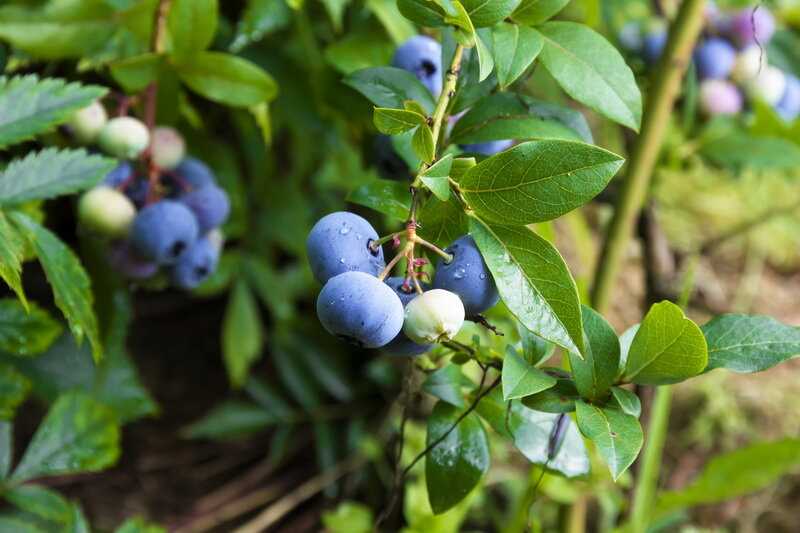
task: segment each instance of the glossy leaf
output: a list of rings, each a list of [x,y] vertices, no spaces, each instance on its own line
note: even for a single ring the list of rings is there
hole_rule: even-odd
[[[673,303],[665,301],[652,306],[645,317],[632,342],[626,363],[623,379],[639,384],[654,385],[676,383],[699,374],[705,369],[708,361],[708,352],[706,342],[702,332],[696,324],[684,315],[683,311]]]
[[[374,180],[353,190],[347,197],[347,201],[367,207],[402,221],[407,219],[410,208],[410,196],[408,183],[390,180]]]
[[[8,421],[13,420],[16,409],[25,399],[30,389],[30,384],[29,380],[10,365],[0,363],[0,421]]]
[[[622,164],[623,159],[613,153],[587,144],[558,140],[543,140],[524,143],[485,160],[474,167],[460,179],[460,188],[466,200],[478,215],[489,221],[501,224],[522,225],[554,219],[586,203],[603,190]]]
[[[424,391],[447,403],[457,407],[465,407],[464,397],[461,388],[466,387],[474,386],[473,382],[463,374],[459,366],[453,364],[449,364],[441,368],[430,374],[423,383],[422,388]]]
[[[594,442],[601,456],[609,467],[613,478],[617,480],[627,468],[631,465],[638,455],[643,443],[643,433],[637,418],[614,409],[603,408],[578,401],[576,405],[577,424],[583,435]]]
[[[493,56],[498,80],[502,89],[509,86],[521,76],[533,62],[541,51],[544,43],[541,34],[531,28],[508,23],[500,23],[492,28],[493,46]]]
[[[618,51],[603,37],[586,26],[571,22],[558,21],[545,23],[538,28],[544,37],[544,47],[539,57],[543,65],[571,97],[588,106],[614,121],[637,131],[640,125],[642,112],[641,95],[632,72]]]
[[[620,350],[618,338],[613,329],[602,316],[587,306],[582,306],[582,314],[585,337],[585,350],[582,357],[570,352],[569,359],[576,386],[582,397],[592,400],[601,400],[605,398],[616,379],[619,365]]]
[[[493,276],[502,299],[513,315],[529,330],[545,339],[576,353],[583,353],[583,336],[581,312],[577,288],[562,257],[552,245],[525,227],[518,227],[490,225],[472,216],[470,220],[470,232],[479,248]]]
[[[263,340],[262,326],[260,316],[255,298],[249,286],[243,281],[238,281],[231,292],[222,325],[222,348],[223,356],[230,381],[236,387],[242,386],[246,380],[250,367],[261,355]]]
[[[453,158],[452,154],[447,154],[434,163],[432,166],[422,172],[420,176],[421,180],[437,198],[443,202],[447,202],[450,197],[450,188],[449,177],[453,162]]]
[[[520,23],[532,26],[539,25],[554,16],[566,6],[570,0],[522,0],[517,8],[511,15],[512,19]]]
[[[397,5],[401,14],[413,22],[421,26],[428,27],[435,27],[444,25],[445,11],[436,3],[429,0],[397,0]]]
[[[76,339],[80,342],[84,336],[88,338],[94,360],[99,361],[102,356],[102,351],[97,320],[93,307],[93,296],[89,277],[73,251],[48,230],[21,212],[15,212],[11,214],[13,221],[35,252],[43,269],[54,294],[56,304],[65,316]]]
[[[482,0],[461,0],[472,22],[476,28],[493,26],[506,18],[516,9],[521,0],[494,0],[490,1]]]
[[[436,105],[429,90],[410,72],[395,67],[375,67],[357,71],[346,77],[343,82],[359,92],[372,102],[376,106],[380,107],[401,109],[405,100],[415,100],[421,104],[427,113],[431,113]]]
[[[63,80],[51,78],[40,80],[35,75],[0,78],[0,149],[52,130],[56,126],[67,121],[73,113],[105,95],[107,89],[97,86],[89,85],[85,86],[75,83],[67,83]]]
[[[412,138],[412,146],[417,157],[422,161],[430,164],[435,158],[435,146],[432,131],[428,124],[422,124],[416,130]]]
[[[532,333],[526,327],[518,327],[521,340],[523,356],[526,361],[535,366],[537,366],[551,357],[555,350],[555,344],[551,343]]]
[[[638,418],[641,414],[641,403],[639,397],[633,392],[627,389],[620,387],[612,387],[611,390],[613,404],[625,413]]]
[[[770,317],[764,316],[737,314],[725,314],[714,318],[701,328],[708,344],[708,360],[707,371],[717,368],[724,368],[736,372],[759,372],[800,355],[800,329],[783,324]]]
[[[388,135],[398,134],[415,128],[420,125],[425,123],[425,116],[416,112],[402,109],[397,109],[376,107],[374,110],[373,120],[376,127],[380,132]]]
[[[277,85],[271,76],[257,65],[240,57],[218,52],[199,52],[177,66],[177,70],[181,80],[193,90],[207,99],[223,104],[236,107],[249,107],[273,100],[277,95]]]
[[[170,40],[170,50],[172,54],[179,58],[187,57],[207,49],[212,43],[218,24],[218,0],[173,0],[170,7],[167,22]]]
[[[441,247],[445,247],[467,232],[468,226],[467,217],[463,209],[455,198],[451,197],[449,201],[443,202],[435,198],[430,198],[420,212],[419,219],[420,227],[417,231],[421,237]],[[405,210],[406,216],[409,211]]]
[[[512,347],[508,346],[503,360],[502,379],[503,401],[525,397],[537,393],[555,386],[557,380],[543,371],[537,368],[518,354]]]
[[[98,471],[113,465],[116,461],[120,452],[119,444],[120,436],[119,428],[111,411],[83,393],[72,392],[61,396],[52,406],[34,435],[18,465],[12,475],[12,480],[21,481],[39,477]]]
[[[536,394],[523,398],[522,403],[526,406],[534,410],[553,414],[568,413],[575,410],[575,403],[580,397],[577,389],[574,383],[571,379],[565,377],[558,378],[555,386]]]
[[[9,164],[0,175],[0,205],[13,205],[35,200],[46,199],[83,190],[93,186],[115,167],[116,163],[113,159],[88,154],[85,150],[59,150],[52,147],[39,152],[32,152],[22,159],[18,159]]]
[[[60,323],[54,320],[46,311],[31,303],[27,311],[18,300],[8,299],[0,299],[0,350],[14,356],[23,357],[35,356],[47,350],[61,333],[62,329]]]

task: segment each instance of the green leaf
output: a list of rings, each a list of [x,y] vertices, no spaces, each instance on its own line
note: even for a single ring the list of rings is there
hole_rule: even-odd
[[[523,74],[534,61],[543,48],[544,42],[541,34],[531,28],[503,22],[492,29],[493,45],[493,55],[499,84],[501,88],[507,88]]]
[[[544,22],[554,16],[568,4],[570,0],[522,0],[520,4],[510,17],[517,22],[531,26],[536,26]]]
[[[402,221],[407,219],[410,208],[410,196],[408,183],[390,180],[374,180],[353,190],[347,197],[347,201],[368,207]]]
[[[543,140],[523,143],[483,161],[474,167],[461,178],[460,187],[465,199],[478,215],[492,222],[513,225],[522,225],[554,219],[586,203],[603,190],[613,176],[623,163],[622,158],[610,152],[587,144],[558,140]]]
[[[752,168],[770,170],[779,170],[792,169],[800,166],[800,146],[788,140],[770,136],[756,136],[740,131],[735,131],[719,137],[715,137],[701,145],[700,153],[717,165],[727,167],[735,171],[739,171],[744,168]]]
[[[431,128],[426,123],[419,126],[413,136],[412,141],[412,147],[415,153],[420,160],[430,164],[435,158],[435,149],[433,136]]]
[[[425,124],[426,119],[425,116],[416,112],[402,109],[397,109],[376,107],[374,110],[373,120],[376,127],[380,132],[388,135],[398,134],[412,129],[422,124]]]
[[[615,405],[625,413],[638,418],[641,414],[641,402],[638,396],[630,390],[615,386],[611,388],[613,403],[609,405]]]
[[[161,56],[154,53],[147,53],[120,60],[109,65],[110,71],[115,81],[121,85],[128,93],[135,93],[143,90],[151,83],[157,80],[159,76],[159,72],[163,65]]]
[[[568,413],[575,410],[575,403],[580,397],[576,387],[573,381],[567,377],[558,377],[555,386],[534,395],[529,396],[522,399],[522,403],[533,410],[556,414],[563,413]]]
[[[789,438],[777,441],[756,443],[741,449],[714,457],[700,474],[686,487],[680,490],[663,492],[659,497],[655,512],[659,516],[681,509],[708,504],[719,503],[739,497],[773,485],[783,476],[798,469],[800,465],[800,439]]]
[[[47,229],[21,212],[12,212],[11,218],[35,252],[53,291],[56,305],[62,311],[70,326],[72,332],[79,343],[86,335],[92,347],[92,354],[95,361],[99,361],[102,356],[102,348],[100,340],[97,320],[93,307],[93,296],[89,277],[74,252]]]
[[[749,373],[762,371],[800,355],[800,329],[783,324],[768,316],[733,314],[724,314],[715,318],[701,327],[708,345],[708,364],[705,370],[708,371],[717,368],[725,368],[732,371]]]
[[[558,418],[557,414],[546,413],[527,408],[518,400],[511,401],[510,412],[508,408],[508,402],[504,402],[499,391],[495,390],[480,400],[475,411],[499,434],[512,440],[516,448],[530,461],[535,464],[546,466],[548,470],[558,472],[570,478],[589,474],[589,458],[584,442],[574,423],[569,420],[561,447],[555,457],[548,461],[548,449],[551,432]]]
[[[454,126],[450,137],[453,142],[463,144],[477,143],[508,139],[524,140],[529,139],[559,139],[569,141],[581,141],[591,144],[593,140],[591,132],[585,118],[580,112],[554,104],[533,99],[527,96],[504,92],[500,92],[480,99]]]
[[[582,314],[584,331],[586,340],[583,357],[570,352],[569,359],[576,386],[582,397],[592,401],[605,399],[616,379],[619,365],[620,349],[619,341],[613,329],[602,316],[587,306],[582,306]]]
[[[61,396],[52,406],[31,440],[20,462],[12,474],[12,479],[19,482],[38,477],[100,471],[114,464],[119,456],[120,430],[110,410],[83,393],[73,392]]]
[[[418,25],[426,27],[435,27],[445,25],[444,19],[445,15],[445,11],[433,1],[429,0],[397,0],[397,5],[399,10],[402,15]]]
[[[526,361],[530,364],[536,366],[550,358],[553,354],[555,350],[555,345],[530,332],[530,331],[520,324],[518,330],[521,340],[523,356]]]
[[[503,401],[521,398],[546,390],[556,385],[557,380],[531,364],[518,354],[511,346],[507,346],[506,354],[503,360],[502,375]]]
[[[437,445],[426,455],[425,474],[430,505],[435,514],[441,514],[454,506],[464,499],[479,482],[490,466],[490,459],[488,437],[477,415],[470,413]],[[426,446],[430,446],[445,434],[453,425],[461,414],[461,410],[444,402],[438,402],[428,419]]]
[[[15,205],[33,200],[46,199],[83,190],[94,185],[116,166],[116,162],[108,158],[88,154],[85,150],[60,150],[53,148],[49,148],[37,153],[31,152],[25,158],[12,161],[0,175],[0,205]]]
[[[410,72],[395,67],[374,67],[357,71],[344,78],[343,82],[363,95],[378,107],[401,109],[405,101],[412,100],[419,102],[427,113],[432,113],[435,106],[433,97],[428,89]]]
[[[449,177],[453,162],[453,158],[452,154],[448,154],[442,157],[431,166],[423,171],[420,176],[421,181],[426,185],[437,198],[443,202],[447,202],[450,197],[450,188]]]
[[[395,47],[394,43],[382,32],[371,27],[369,30],[350,33],[326,48],[324,54],[327,61],[343,74],[349,74],[358,70],[385,65],[390,63]]]
[[[284,0],[248,0],[247,5],[239,21],[234,39],[230,46],[231,52],[239,52],[247,46],[262,39],[272,33],[288,26],[292,20],[292,13]]]
[[[0,420],[5,421],[13,420],[16,409],[26,398],[30,389],[30,382],[26,377],[9,365],[0,363]]]
[[[45,311],[34,304],[30,304],[27,311],[18,300],[8,299],[0,299],[0,351],[19,357],[28,357],[37,355],[45,351],[59,336],[62,330],[61,325],[56,321]]]
[[[545,339],[576,353],[584,353],[583,334],[580,304],[576,285],[561,255],[551,244],[525,227],[497,226],[488,224],[472,216],[470,220],[470,231],[493,276],[502,299],[511,312],[527,329]]]
[[[257,65],[240,57],[218,52],[201,52],[193,55],[185,61],[176,66],[179,75],[182,81],[194,91],[208,99],[223,104],[235,107],[249,107],[273,100],[277,95],[278,90],[277,85],[271,76]]]
[[[5,499],[19,509],[55,523],[62,528],[62,531],[72,531],[73,513],[72,504],[56,492],[38,485],[29,484],[14,488],[4,494]]]
[[[13,454],[14,450],[13,441],[13,427],[11,422],[0,421],[0,479],[5,479],[9,474],[13,461]]]
[[[656,385],[676,383],[699,374],[705,369],[708,361],[708,353],[706,341],[700,328],[684,314],[680,308],[671,302],[664,301],[651,307],[640,326],[632,342],[628,355],[623,379],[639,384]]]
[[[431,373],[423,383],[422,389],[433,396],[456,407],[465,407],[464,399],[461,390],[464,387],[474,386],[474,383],[465,376],[458,365],[453,364],[449,364]]]
[[[121,526],[116,529],[114,533],[166,533],[166,529],[160,526],[154,524],[148,523],[143,519],[139,517],[135,517],[125,521]]]
[[[263,341],[262,324],[256,301],[248,285],[241,279],[234,285],[226,309],[222,327],[222,346],[223,356],[230,381],[234,387],[240,387],[245,383],[251,366],[261,355]]]
[[[353,501],[345,501],[338,504],[335,510],[322,512],[322,522],[325,527],[325,531],[329,533],[368,533],[372,532],[374,523],[372,511],[367,505]]]
[[[401,44],[416,34],[417,30],[409,21],[402,17],[395,0],[368,0],[364,3],[372,12],[379,21],[396,46]],[[384,63],[390,62],[388,60]]]
[[[583,435],[594,442],[601,456],[607,464],[615,481],[619,478],[624,471],[631,465],[638,455],[643,443],[643,433],[637,418],[614,409],[602,408],[579,401],[576,404],[577,424]]]
[[[443,202],[434,197],[426,202],[419,215],[418,219],[420,226],[417,231],[421,237],[441,247],[446,247],[459,237],[465,234],[468,228],[467,217],[458,201],[452,196],[448,202]]]
[[[258,405],[242,401],[231,400],[220,403],[200,419],[182,430],[181,434],[184,438],[197,439],[230,439],[254,434],[278,423],[285,423],[283,418],[277,417]]]
[[[36,75],[20,76],[10,78],[0,77],[0,109],[4,110],[0,116],[0,149],[25,140],[31,139],[35,136],[49,131],[68,120],[74,112],[79,110],[105,95],[107,89],[97,86],[84,86],[77,83],[68,83],[59,79],[47,79],[39,80]]]
[[[170,53],[177,58],[185,58],[207,49],[211,44],[217,29],[218,21],[218,9],[217,0],[173,0],[170,6],[167,22],[169,33]]]
[[[338,32],[342,31],[343,16],[348,4],[350,4],[352,0],[321,0],[329,15],[335,31]]]
[[[22,263],[25,258],[25,241],[16,229],[12,226],[4,213],[0,211],[0,251],[0,276],[16,294],[23,306],[27,309],[29,305],[23,289],[21,279]]]
[[[477,164],[475,157],[459,157],[453,159],[452,165],[450,169],[450,176],[453,180],[458,181],[468,171]]]
[[[642,110],[641,95],[632,72],[618,51],[603,37],[585,25],[569,22],[545,22],[539,29],[545,40],[544,47],[539,57],[547,70],[572,98],[592,108],[612,120],[637,131],[640,126]]]
[[[488,46],[481,35],[477,33],[474,34],[475,45],[475,49],[478,55],[479,69],[478,81],[481,82],[487,79],[492,73],[494,69],[494,61],[491,49]]]
[[[460,0],[468,14],[470,19],[476,28],[493,26],[508,17],[516,9],[521,0],[494,0],[490,1],[484,0]]]

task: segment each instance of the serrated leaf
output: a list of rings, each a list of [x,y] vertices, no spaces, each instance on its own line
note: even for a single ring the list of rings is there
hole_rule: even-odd
[[[8,421],[13,420],[16,409],[26,398],[30,389],[30,382],[26,377],[9,365],[0,363],[0,421]]]
[[[613,479],[617,480],[632,463],[638,455],[643,443],[643,433],[639,422],[635,417],[613,409],[603,408],[578,401],[576,405],[576,416],[578,426],[583,435],[594,442],[598,451],[610,469]]]
[[[414,100],[420,103],[428,114],[433,112],[435,105],[433,97],[428,89],[417,79],[415,75],[405,70],[393,67],[375,67],[356,71],[344,78],[343,82],[363,95],[375,105],[381,107],[398,109],[403,107],[403,101]]]
[[[217,29],[218,21],[218,9],[217,0],[173,0],[170,6],[167,22],[169,34],[170,53],[178,58],[184,58],[208,48],[212,42]]]
[[[402,109],[397,109],[376,107],[374,110],[373,121],[377,129],[382,133],[389,135],[397,134],[408,131],[425,123],[425,116],[416,112]]]
[[[431,128],[426,123],[419,126],[412,137],[412,146],[416,155],[424,162],[429,163],[435,159],[435,148],[433,136]]]
[[[250,107],[273,100],[277,96],[278,88],[273,78],[259,66],[243,58],[224,53],[207,51],[194,54],[176,66],[180,79],[194,91],[207,99],[223,104],[235,107]]]
[[[521,76],[533,62],[541,51],[544,43],[541,34],[531,28],[508,23],[501,23],[492,28],[493,48],[493,55],[499,84],[502,89],[509,86]]]
[[[456,407],[465,407],[464,399],[461,389],[464,387],[475,386],[462,372],[459,366],[453,364],[449,364],[431,373],[422,384],[422,389],[433,396]]]
[[[768,316],[736,314],[725,314],[716,317],[701,327],[708,345],[708,363],[706,371],[721,367],[736,372],[759,372],[800,355],[800,329],[783,324]]]
[[[418,220],[420,226],[417,231],[420,236],[442,248],[447,246],[459,237],[465,234],[468,228],[467,216],[461,206],[453,196],[449,201],[443,202],[434,197],[426,202],[419,215]]]
[[[613,403],[621,410],[625,413],[638,418],[641,414],[641,402],[638,396],[630,390],[615,386],[611,388]]]
[[[426,456],[425,467],[425,475],[429,501],[431,508],[435,514],[443,513],[463,500],[480,481],[489,468],[490,464],[488,437],[477,415],[470,413],[438,445],[434,446]],[[461,410],[444,402],[438,402],[429,417],[426,444],[429,446],[444,435],[453,425],[461,414]]]
[[[29,357],[37,355],[47,350],[50,346],[59,336],[62,330],[61,325],[56,321],[44,310],[31,303],[27,311],[22,304],[16,300],[10,299],[0,299],[0,351],[19,357]]]
[[[25,243],[22,237],[10,223],[5,214],[0,210],[0,276],[16,294],[23,306],[27,309],[29,305],[22,286],[21,277],[22,263],[25,257]]]
[[[676,383],[699,374],[706,368],[708,357],[706,341],[700,328],[684,314],[680,308],[671,302],[664,301],[651,307],[641,324],[632,342],[628,355],[623,379],[638,384],[656,385]]]
[[[262,325],[256,301],[249,287],[243,280],[239,280],[232,289],[226,309],[222,327],[222,347],[223,355],[230,382],[235,387],[240,387],[245,383],[250,367],[261,355],[263,340]]]
[[[39,477],[99,471],[114,464],[119,456],[120,431],[111,411],[83,393],[72,392],[61,396],[52,406],[31,440],[20,462],[10,478],[19,482]]]
[[[83,190],[93,186],[117,165],[113,159],[88,154],[85,150],[59,150],[52,147],[39,152],[31,152],[26,157],[12,161],[0,175],[0,205],[14,205],[34,200],[46,199]]]
[[[470,231],[493,276],[502,299],[511,312],[526,328],[543,338],[576,353],[583,353],[583,330],[580,304],[576,285],[561,255],[551,244],[525,227],[518,227],[490,225],[472,216],[469,222]]]
[[[94,85],[85,86],[75,83],[68,83],[59,79],[46,79],[40,80],[34,75],[8,78],[0,76],[0,149],[49,131],[58,125],[67,121],[73,113],[105,95],[107,89]]]
[[[582,397],[591,400],[601,400],[605,398],[616,379],[619,365],[620,350],[619,341],[613,329],[602,316],[587,306],[582,306],[583,326],[586,340],[584,354],[580,356],[570,352],[569,359],[575,383]]]
[[[512,13],[511,18],[517,22],[531,26],[539,25],[554,16],[568,4],[570,0],[522,0],[516,10]]]
[[[610,152],[587,144],[558,140],[543,140],[523,143],[482,161],[463,176],[459,183],[465,199],[478,215],[492,222],[511,225],[522,225],[554,219],[586,203],[603,190],[613,176],[623,163],[622,158]]]
[[[402,221],[407,219],[410,208],[410,196],[408,183],[390,180],[373,180],[353,190],[347,197],[347,201],[368,207],[382,213]]]
[[[557,21],[545,23],[538,28],[545,40],[544,47],[539,57],[542,63],[548,71],[572,98],[592,108],[612,120],[637,131],[640,127],[642,111],[641,94],[632,72],[620,54],[605,38],[584,25],[570,22]]]
[[[526,397],[548,389],[556,385],[557,380],[543,371],[537,368],[521,357],[511,346],[507,346],[506,354],[503,360],[502,375],[503,401]]]
[[[47,229],[21,212],[13,212],[10,216],[17,227],[35,252],[53,290],[56,304],[63,313],[69,324],[73,334],[79,342],[86,336],[91,344],[93,357],[96,362],[102,358],[102,351],[97,320],[93,307],[93,296],[89,277],[74,252]]]

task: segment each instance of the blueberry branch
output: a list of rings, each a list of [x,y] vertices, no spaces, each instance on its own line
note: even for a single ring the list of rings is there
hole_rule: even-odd
[[[420,245],[429,249],[444,259],[445,263],[448,264],[453,260],[454,256],[446,252],[440,248],[433,244],[418,236],[415,236],[414,242]]]
[[[159,54],[164,53],[165,45],[167,16],[171,5],[171,0],[159,0],[156,10],[155,21],[155,25],[152,36],[152,41],[151,46],[154,53]],[[145,124],[146,124],[151,133],[155,126],[157,110],[158,81],[152,81],[145,90],[144,103]],[[159,179],[159,169],[154,165],[150,155],[150,151],[148,148],[144,154],[148,164],[148,173],[149,185],[147,195],[147,202],[149,203],[155,200],[158,193]]]

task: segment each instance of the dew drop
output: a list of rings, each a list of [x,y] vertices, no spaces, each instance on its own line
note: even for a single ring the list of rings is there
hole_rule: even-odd
[[[463,279],[466,275],[466,270],[463,268],[458,268],[453,275],[454,279],[459,280]]]
[[[339,260],[340,264],[345,264],[345,260],[344,258],[340,258]]]
[[[480,281],[481,280],[485,280],[487,276],[486,275],[485,273],[481,273],[479,276]]]
[[[341,235],[345,235],[349,233],[351,230],[351,228],[345,224],[343,224],[339,231],[339,232]]]

